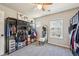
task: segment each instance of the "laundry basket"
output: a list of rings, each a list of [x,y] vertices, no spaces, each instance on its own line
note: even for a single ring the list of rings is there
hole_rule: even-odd
[[[39,39],[40,44],[43,44],[44,45],[47,40],[47,36],[44,37]]]

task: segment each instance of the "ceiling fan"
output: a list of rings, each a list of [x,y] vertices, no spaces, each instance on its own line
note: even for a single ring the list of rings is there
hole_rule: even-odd
[[[50,5],[52,5],[52,3],[35,3],[37,8],[40,10],[44,10],[43,11],[47,10]]]

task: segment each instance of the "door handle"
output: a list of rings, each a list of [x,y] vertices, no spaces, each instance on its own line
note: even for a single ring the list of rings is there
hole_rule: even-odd
[[[4,36],[4,34],[1,34],[1,36]]]

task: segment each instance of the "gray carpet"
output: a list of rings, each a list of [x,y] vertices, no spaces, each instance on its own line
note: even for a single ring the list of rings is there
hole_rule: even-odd
[[[33,44],[27,46],[21,49],[14,52],[8,55],[11,56],[72,56],[72,54],[70,50],[65,48],[60,47],[48,44],[46,44],[38,46],[33,43]]]

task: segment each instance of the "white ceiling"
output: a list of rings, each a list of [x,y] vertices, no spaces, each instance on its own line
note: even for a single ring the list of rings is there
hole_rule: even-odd
[[[79,3],[54,3],[50,6],[49,7],[46,11],[38,10],[35,6],[34,4],[28,3],[3,3],[5,4],[1,4],[3,5],[13,9],[21,12],[25,14],[30,18],[34,18],[44,16],[50,14],[56,13],[70,9],[74,8],[79,7]],[[49,10],[51,11],[48,11]]]

